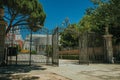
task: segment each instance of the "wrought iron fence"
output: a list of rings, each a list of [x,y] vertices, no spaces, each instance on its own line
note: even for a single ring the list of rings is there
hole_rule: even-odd
[[[105,48],[106,50],[105,45],[105,41],[103,37],[103,35],[98,34],[94,32],[90,33],[88,33],[88,49],[89,61],[93,63],[95,62],[98,63],[102,63],[106,62],[107,57],[106,59],[107,54],[106,56],[106,52]]]
[[[34,63],[50,64],[52,63],[52,58],[49,57],[49,50],[48,46],[52,45],[51,38],[52,40],[52,35],[49,34],[48,30],[44,28],[45,29],[41,29],[36,32],[31,31],[28,27],[24,26],[26,27],[23,26],[22,28],[17,27],[15,28],[7,34],[6,39],[6,51],[5,49],[6,53],[6,60],[8,65],[14,65],[12,64],[23,65],[21,64],[27,65],[36,64]],[[23,39],[20,38],[23,37]]]
[[[36,32],[31,32],[31,30],[30,29],[25,27],[20,28],[16,27],[18,28],[12,30],[6,37],[5,46],[5,59],[7,63],[7,64],[11,65],[12,64],[21,64],[30,65],[35,63],[52,64],[59,66],[59,59],[63,59],[76,60],[76,63],[81,63],[79,64],[86,63],[86,64],[93,63],[105,63],[107,60],[106,43],[103,37],[103,35],[98,34],[94,32],[85,32],[81,34],[80,33],[76,31],[68,30],[70,33],[74,34],[78,37],[77,40],[77,45],[73,46],[62,46],[60,43],[61,38],[60,34],[64,29],[62,31],[60,27],[55,28],[52,34],[49,34],[49,30],[47,29],[41,29]],[[116,43],[118,44],[113,45],[113,57],[115,62],[120,62],[120,43]],[[18,44],[15,38],[16,37],[15,35],[19,36],[18,35],[18,31],[22,32],[22,37],[24,37],[24,41],[22,46],[18,45]],[[13,31],[15,32],[12,32]],[[26,35],[27,34],[29,35]],[[16,47],[18,48],[15,48]]]

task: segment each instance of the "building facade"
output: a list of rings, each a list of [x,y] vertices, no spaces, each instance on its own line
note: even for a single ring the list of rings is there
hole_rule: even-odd
[[[52,35],[47,35],[49,36],[42,34],[33,34],[32,37],[32,44],[31,49],[37,52],[37,53],[44,54],[45,49],[46,51],[46,46],[48,45],[52,45]],[[30,50],[30,35],[29,35],[27,36],[26,37],[26,38],[24,42],[24,47],[22,47],[26,50]]]
[[[23,45],[23,41],[24,42],[20,32],[20,30],[18,26],[16,26],[17,30],[14,30],[14,32],[11,30],[14,28],[11,28],[11,29],[7,35],[6,34],[5,45],[8,47],[14,46],[18,45],[22,50]]]

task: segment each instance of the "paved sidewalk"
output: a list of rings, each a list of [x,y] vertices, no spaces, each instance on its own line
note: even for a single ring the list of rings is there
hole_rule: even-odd
[[[120,80],[120,64],[94,64],[86,65],[88,64],[81,65],[77,64],[77,61],[60,60],[60,66],[58,67],[48,66],[39,64],[30,66],[12,66],[4,67],[0,67],[0,80]]]
[[[67,64],[62,64],[58,67],[51,67],[45,66],[47,67],[47,71],[57,73],[55,74],[61,75],[70,79],[75,80],[120,80],[120,65],[116,64],[95,64],[85,65],[81,65],[66,63]],[[64,63],[64,60],[60,61]]]

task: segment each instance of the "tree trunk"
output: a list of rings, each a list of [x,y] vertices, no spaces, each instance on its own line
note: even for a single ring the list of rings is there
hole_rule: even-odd
[[[12,27],[13,26],[8,26],[8,28],[6,30],[6,34],[9,32]]]
[[[2,8],[0,8],[0,19],[2,19],[4,15],[4,9]]]
[[[4,8],[1,8],[0,6],[0,66],[4,66],[6,62],[5,59],[4,46],[5,48],[5,27],[6,23],[3,18],[4,14]]]

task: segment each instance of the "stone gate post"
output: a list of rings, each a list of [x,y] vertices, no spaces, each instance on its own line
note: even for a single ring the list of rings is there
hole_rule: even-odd
[[[108,33],[108,28],[106,28],[106,30],[107,34],[103,36],[105,40],[105,46],[107,54],[106,56],[108,64],[109,63],[114,63],[113,58],[113,53],[112,40],[112,35]]]

